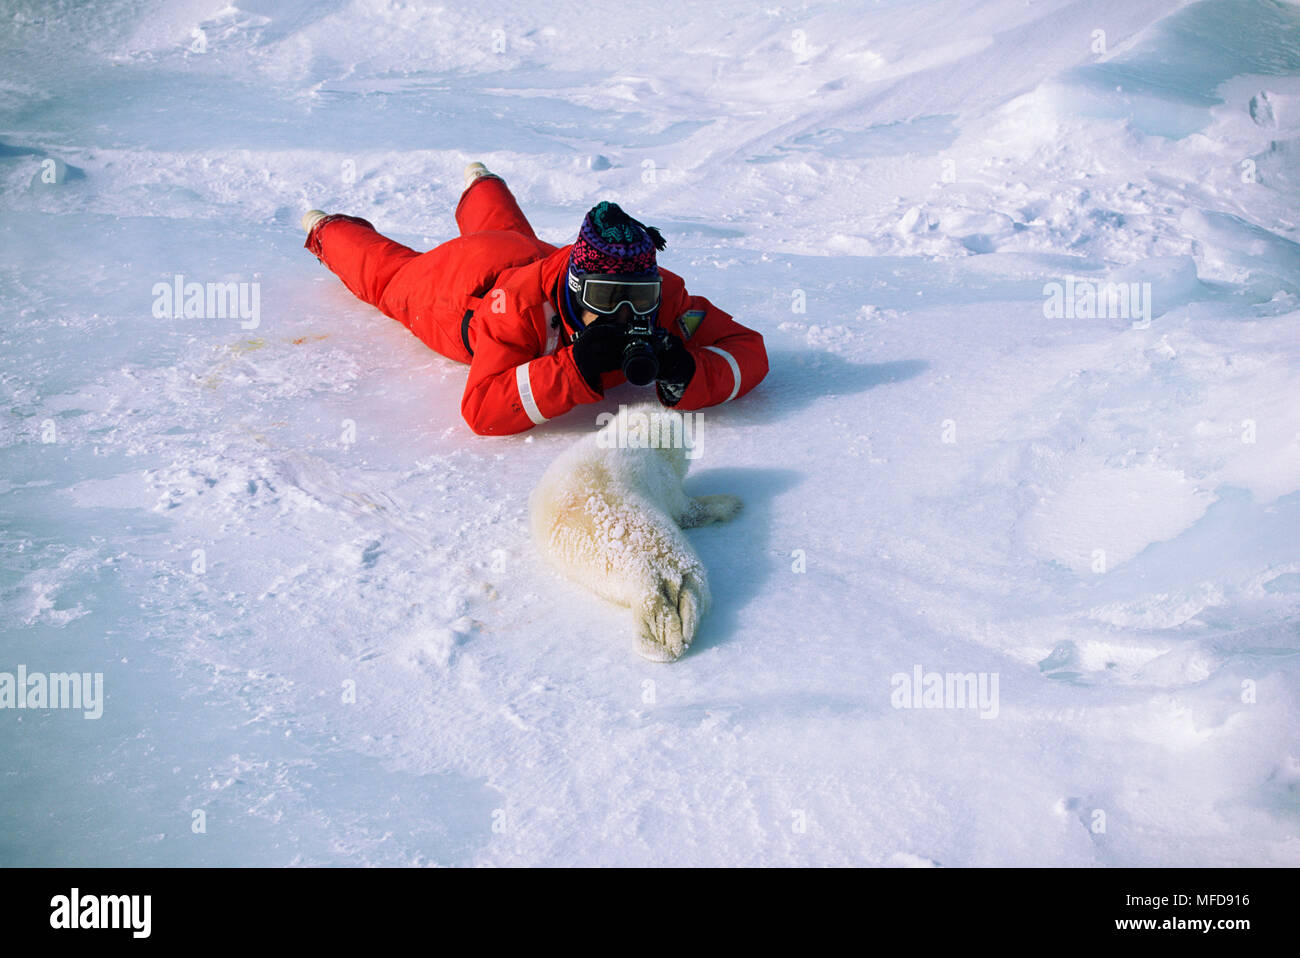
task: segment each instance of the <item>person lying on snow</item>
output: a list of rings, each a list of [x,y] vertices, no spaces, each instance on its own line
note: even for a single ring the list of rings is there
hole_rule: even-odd
[[[465,170],[466,188],[454,213],[461,235],[422,254],[384,237],[362,218],[313,210],[303,216],[307,248],[338,276],[352,293],[402,324],[438,354],[471,365],[460,411],[473,432],[484,436],[520,433],[585,403],[600,402],[606,390],[625,381],[644,386],[654,382],[660,403],[685,411],[711,406],[745,395],[767,375],[768,363],[762,335],[739,324],[703,297],[689,295],[680,276],[657,267],[656,254],[667,246],[660,232],[631,218],[618,205],[603,201],[586,214],[576,243],[558,248],[538,239],[504,181],[477,162]]]

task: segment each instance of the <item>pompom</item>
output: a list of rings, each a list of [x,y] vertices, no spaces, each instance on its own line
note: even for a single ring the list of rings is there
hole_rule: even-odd
[[[634,245],[640,238],[641,234],[648,236],[655,249],[662,252],[666,247],[666,241],[661,232],[655,227],[646,225],[629,216],[618,204],[603,200],[589,212],[589,219],[596,234],[605,242],[627,245]]]

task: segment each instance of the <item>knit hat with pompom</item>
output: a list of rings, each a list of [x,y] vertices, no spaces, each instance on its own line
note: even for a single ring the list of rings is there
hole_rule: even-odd
[[[590,210],[584,218],[578,238],[572,248],[569,264],[574,271],[631,275],[653,275],[657,273],[656,252],[666,248],[666,242],[659,230],[654,227],[648,227],[629,216],[615,203],[602,201]]]

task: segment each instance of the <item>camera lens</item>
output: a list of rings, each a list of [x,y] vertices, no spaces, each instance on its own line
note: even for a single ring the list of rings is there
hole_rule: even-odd
[[[647,339],[633,338],[625,347],[622,359],[622,370],[628,381],[634,385],[641,386],[647,385],[656,379],[659,371],[658,364],[653,349]]]

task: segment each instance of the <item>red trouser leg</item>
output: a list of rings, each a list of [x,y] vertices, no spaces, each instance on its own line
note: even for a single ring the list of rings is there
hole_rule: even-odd
[[[505,182],[494,176],[484,176],[473,182],[463,194],[456,210],[455,217],[462,236],[484,231],[506,231],[519,233],[531,239],[538,239]]]
[[[336,274],[353,294],[365,302],[378,307],[389,283],[400,269],[420,254],[379,234],[369,222],[359,218],[335,214],[320,222],[308,237],[305,246]]]
[[[461,337],[461,323],[472,292],[484,290],[502,270],[529,262],[553,248],[538,240],[504,181],[494,177],[479,178],[463,194],[455,214],[462,235],[421,254],[379,234],[367,220],[336,214],[319,222],[304,245],[343,281],[354,295],[398,321],[439,354],[463,363],[471,360]]]

